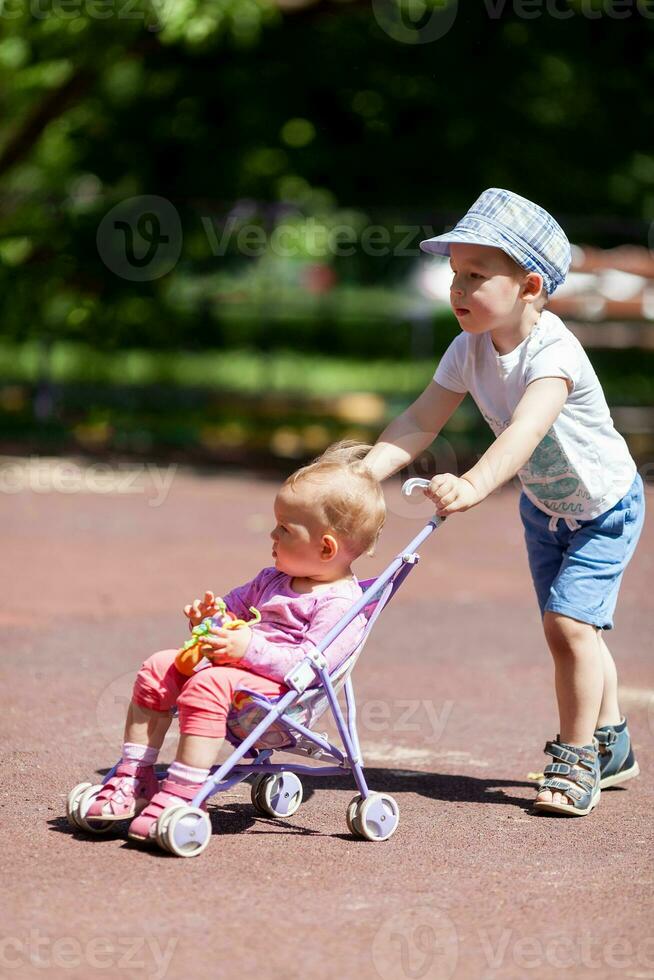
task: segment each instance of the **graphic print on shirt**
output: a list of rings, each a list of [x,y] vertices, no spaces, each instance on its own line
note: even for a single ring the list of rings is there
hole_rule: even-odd
[[[583,514],[584,506],[583,500],[587,500],[589,496],[563,449],[552,427],[535,449],[527,463],[517,472],[524,488],[545,507],[553,513],[570,514]],[[497,438],[511,423],[505,422],[483,411],[483,417]]]
[[[553,511],[582,512],[584,504],[562,503],[576,494],[580,487],[579,477],[573,469],[556,436],[552,427],[536,448],[525,465],[519,472],[520,478],[524,487]]]

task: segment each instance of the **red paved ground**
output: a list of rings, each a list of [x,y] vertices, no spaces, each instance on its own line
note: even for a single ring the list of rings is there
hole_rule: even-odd
[[[384,616],[354,676],[370,784],[395,794],[403,811],[400,829],[392,841],[376,845],[350,839],[344,812],[354,790],[349,781],[306,784],[306,803],[290,821],[277,823],[256,817],[245,785],[228,793],[214,813],[215,836],[204,856],[189,862],[132,847],[119,835],[90,840],[71,832],[62,817],[67,789],[115,762],[131,678],[143,655],[186,637],[180,606],[209,586],[221,592],[268,562],[270,510],[275,484],[246,476],[203,477],[179,473],[161,506],[147,506],[155,491],[149,478],[140,478],[141,493],[44,493],[42,488],[2,494],[4,687],[2,783],[5,887],[0,960],[1,976],[244,977],[475,978],[547,976],[654,978],[651,887],[651,826],[654,717],[651,628],[654,527],[651,517],[627,577],[611,646],[621,666],[626,706],[644,776],[626,790],[607,791],[593,816],[576,821],[532,817],[528,809],[534,793],[526,774],[543,766],[542,745],[556,730],[551,672],[528,576],[514,489],[506,490],[467,514],[453,518],[424,546],[422,563]],[[360,576],[376,571],[420,529],[425,510],[406,509],[395,485],[389,488],[390,518],[377,558],[360,563]]]

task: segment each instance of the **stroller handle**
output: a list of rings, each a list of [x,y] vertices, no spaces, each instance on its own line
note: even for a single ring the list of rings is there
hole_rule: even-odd
[[[401,492],[403,496],[410,497],[414,490],[418,488],[427,488],[430,484],[430,480],[419,478],[412,478],[407,480],[403,483]]]
[[[411,478],[403,483],[401,492],[403,496],[410,497],[414,490],[418,488],[424,489],[430,486],[430,480],[422,478]],[[439,522],[443,522],[448,518],[442,516],[438,518]]]

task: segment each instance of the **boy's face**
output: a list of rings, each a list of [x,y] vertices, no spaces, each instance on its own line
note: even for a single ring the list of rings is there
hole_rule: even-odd
[[[468,333],[478,334],[502,327],[512,326],[518,323],[524,306],[520,299],[523,281],[527,273],[499,248],[487,246],[452,243],[450,247],[450,263],[454,274],[450,290],[450,303],[461,328]]]
[[[283,487],[275,498],[274,509],[276,524],[271,534],[273,544],[272,553],[277,569],[292,577],[312,577],[323,570],[323,529],[315,518],[311,503],[310,487],[304,482],[300,482],[294,487]]]

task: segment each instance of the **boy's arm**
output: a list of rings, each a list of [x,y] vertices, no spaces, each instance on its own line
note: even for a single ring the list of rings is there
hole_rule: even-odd
[[[562,378],[549,377],[536,380],[529,385],[514,412],[510,424],[496,439],[477,464],[459,478],[450,474],[442,474],[435,477],[426,493],[437,504],[437,513],[442,516],[466,510],[480,502],[494,490],[512,478],[524,465],[547,433],[563,408],[569,393],[568,383]]]
[[[378,480],[384,480],[409,463],[431,444],[467,393],[454,392],[432,381],[414,403],[389,424],[366,457],[366,463]]]

